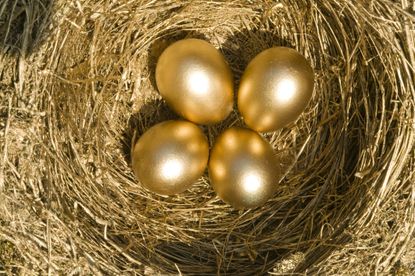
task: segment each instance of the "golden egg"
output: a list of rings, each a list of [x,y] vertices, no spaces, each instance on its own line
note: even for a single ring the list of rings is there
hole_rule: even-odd
[[[232,127],[228,129],[219,136],[211,152],[208,166],[211,183],[218,196],[223,200],[238,209],[258,207],[267,201],[273,195],[279,179],[280,171],[278,158],[274,156],[273,150],[269,143],[262,138],[258,133],[248,129]]]
[[[152,127],[142,135],[135,145],[132,154],[132,167],[135,174],[138,179],[144,187],[156,193],[164,195],[171,195],[183,192],[189,188],[204,172],[208,162],[209,150],[207,139],[199,127],[190,122],[184,121],[165,121]]]
[[[208,42],[198,39],[185,39],[176,42],[169,46],[161,55],[157,63],[156,70],[156,81],[159,92],[173,110],[183,117],[193,122],[201,124],[211,124],[219,122],[227,117],[231,111],[233,106],[233,77],[230,69],[222,54]]]
[[[314,84],[314,73],[312,68],[305,58],[305,57],[293,49],[284,47],[275,47],[266,50],[257,55],[248,65],[241,79],[240,86],[238,92],[238,108],[247,126],[257,131],[265,132],[277,130],[291,122],[296,120],[306,107],[312,96]]]

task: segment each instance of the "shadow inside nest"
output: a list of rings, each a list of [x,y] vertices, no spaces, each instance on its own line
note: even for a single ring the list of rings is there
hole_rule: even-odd
[[[283,254],[288,251],[278,250],[263,252],[256,252],[248,245],[244,247],[228,249],[226,244],[221,244],[221,240],[226,239],[225,235],[222,237],[218,235],[208,237],[202,241],[198,241],[189,244],[181,242],[162,242],[154,248],[158,256],[149,258],[149,264],[159,266],[164,266],[169,273],[176,273],[179,271],[186,275],[258,275],[268,275],[268,271],[272,268],[272,264],[282,259]],[[205,243],[210,244],[209,250],[204,244]]]
[[[293,48],[295,47],[289,40],[282,38],[276,34],[256,29],[245,29],[234,34],[230,37],[221,45],[220,50],[225,57],[232,70],[235,84],[235,91],[237,91],[240,79],[249,62],[262,51],[272,47],[281,46]]]
[[[40,0],[26,3],[26,1],[21,1],[5,0],[0,5],[0,51],[4,54],[13,56],[18,55],[27,55],[37,51],[46,37],[51,25],[51,16],[53,4],[53,0]]]

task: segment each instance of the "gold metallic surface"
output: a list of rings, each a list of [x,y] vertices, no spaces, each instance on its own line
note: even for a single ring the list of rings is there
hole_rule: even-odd
[[[228,129],[219,136],[210,154],[209,166],[209,174],[212,186],[220,198],[234,207],[238,209],[251,208],[259,206],[266,202],[273,194],[279,179],[280,171],[278,160],[275,156],[272,148],[269,143],[262,138],[258,133],[248,129],[232,127]]]
[[[233,77],[230,69],[222,54],[208,42],[197,39],[185,39],[176,42],[171,45],[163,52],[158,61],[156,68],[156,82],[160,93],[173,110],[183,117],[193,122],[201,124],[211,124],[219,122],[227,117],[231,111],[233,106]]]
[[[299,53],[293,49],[284,47],[275,47],[266,50],[257,55],[248,65],[242,77],[238,93],[238,108],[247,126],[257,131],[263,132],[276,130],[297,119],[306,107],[312,96],[314,83],[314,72],[307,60]]]
[[[208,162],[209,150],[207,139],[199,127],[190,122],[184,121],[165,121],[152,127],[142,135],[135,145],[132,154],[132,165],[134,173],[143,186],[156,193],[164,195],[171,195],[183,192],[191,186],[204,172]]]

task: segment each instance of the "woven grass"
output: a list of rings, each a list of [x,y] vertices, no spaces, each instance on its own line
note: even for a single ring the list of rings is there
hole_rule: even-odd
[[[129,274],[236,275],[324,273],[328,274],[409,273],[414,272],[415,239],[415,94],[414,7],[407,1],[290,1],[128,1],[86,0],[82,1],[6,0],[0,3],[0,114],[2,119],[0,127],[0,269],[9,273],[94,274]],[[225,55],[234,73],[236,84],[248,62],[257,54],[268,47],[280,45],[293,47],[306,56],[316,71],[316,84],[314,97],[304,113],[296,122],[281,130],[264,135],[281,159],[282,174],[275,196],[262,207],[245,211],[236,211],[218,199],[210,186],[207,174],[185,193],[172,197],[158,196],[142,188],[132,173],[129,153],[134,139],[155,123],[175,117],[160,98],[154,82],[155,63],[162,50],[172,42],[185,37],[196,37],[208,40]],[[203,128],[212,145],[216,136],[226,127],[243,124],[235,110],[223,123]]]

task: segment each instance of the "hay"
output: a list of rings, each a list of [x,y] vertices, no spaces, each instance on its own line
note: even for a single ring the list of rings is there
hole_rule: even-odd
[[[73,1],[23,1],[5,0],[0,5],[1,54],[0,59],[1,140],[0,203],[0,253],[0,268],[10,273],[95,274],[128,274],[239,275],[301,273],[410,273],[415,265],[408,256],[414,255],[415,215],[415,164],[414,147],[415,101],[414,9],[406,0],[399,4],[386,0],[351,3],[347,1],[228,1],[111,1],[95,0]],[[311,61],[317,76],[316,93],[306,111],[297,122],[279,131],[265,135],[281,158],[284,174],[275,197],[261,208],[245,211],[235,211],[216,198],[206,175],[188,191],[176,197],[157,196],[141,188],[132,175],[129,155],[131,140],[157,122],[174,117],[159,97],[154,84],[154,67],[158,56],[169,43],[184,37],[201,37],[211,42],[224,53],[232,68],[237,81],[250,59],[262,50],[276,44],[295,47]],[[225,127],[242,124],[236,112],[218,126],[204,128],[211,142]]]

